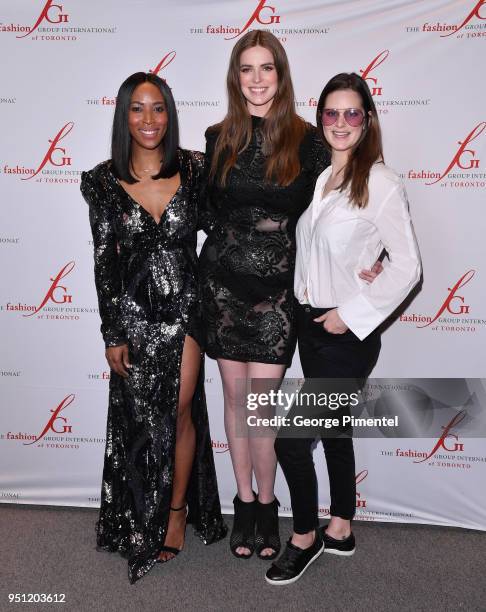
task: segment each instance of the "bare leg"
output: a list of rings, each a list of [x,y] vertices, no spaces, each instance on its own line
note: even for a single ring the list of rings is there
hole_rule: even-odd
[[[347,520],[340,517],[332,516],[331,515],[331,519],[326,529],[326,533],[331,537],[338,540],[345,539],[350,535],[351,531],[351,524],[350,520]]]
[[[263,504],[268,504],[274,500],[274,489],[277,460],[274,448],[274,444],[276,432],[269,427],[263,432],[260,427],[260,435],[253,436],[249,434],[249,445],[251,461],[258,487],[258,499]],[[285,365],[257,363],[248,363],[248,379],[269,379],[264,381],[255,381],[252,385],[252,390],[261,393],[267,393],[272,390],[277,391],[279,387],[285,371]],[[261,556],[268,556],[274,553],[273,549],[266,548],[261,551]]]
[[[241,431],[237,433],[237,419],[242,416],[237,413],[238,403],[238,393],[239,387],[237,382],[247,380],[247,363],[223,359],[217,359],[222,381],[224,397],[224,424],[237,486],[237,494],[241,501],[250,502],[254,500],[254,496],[252,488],[252,466],[249,447],[248,434],[242,435]],[[250,555],[250,550],[245,547],[237,547],[236,552],[240,555]]]
[[[171,503],[171,508],[179,508],[186,505],[186,492],[193,465],[195,449],[195,430],[191,414],[192,401],[196,387],[200,368],[201,354],[200,348],[192,337],[186,335],[182,354],[176,435],[175,462]],[[164,544],[181,550],[184,544],[186,517],[185,509],[175,512],[170,510],[167,532]],[[167,561],[175,556],[170,552],[162,551],[159,558],[163,561]]]
[[[267,437],[250,436],[248,430],[237,431],[237,420],[243,416],[237,412],[244,406],[237,406],[240,400],[238,393],[241,389],[237,382],[252,379],[266,379],[266,378],[281,380],[285,370],[285,366],[259,363],[246,363],[222,359],[217,359],[222,379],[225,407],[225,429],[237,485],[238,497],[245,502],[253,501],[252,476],[254,470],[258,488],[258,496],[261,503],[270,503],[274,498],[274,489],[276,466],[276,458],[274,448],[274,435],[271,429]],[[258,384],[258,392],[266,392],[275,388],[275,380],[267,384]],[[235,551],[241,555],[247,555],[251,552],[246,547],[239,547]],[[263,549],[262,556],[271,555],[274,551],[270,549]]]
[[[238,496],[243,501],[248,502],[253,501],[254,497],[252,489],[252,468],[249,448],[248,437],[237,431],[237,407],[238,399],[237,394],[238,386],[237,381],[247,380],[247,363],[239,362],[223,359],[218,359],[218,364],[222,380],[224,397],[224,424],[237,485]]]
[[[313,545],[315,538],[315,531],[312,531],[305,534],[297,534],[294,532],[291,539],[292,544],[302,549],[306,549]]]

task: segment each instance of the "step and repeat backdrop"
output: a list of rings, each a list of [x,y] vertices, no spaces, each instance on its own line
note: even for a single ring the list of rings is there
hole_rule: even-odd
[[[104,444],[109,371],[105,362],[93,275],[92,246],[87,207],[79,192],[80,173],[108,157],[112,117],[119,85],[131,72],[152,70],[168,81],[179,110],[182,147],[202,150],[205,128],[223,118],[226,107],[225,77],[231,49],[243,32],[256,28],[268,29],[282,41],[290,60],[299,114],[313,123],[320,90],[333,74],[354,70],[368,81],[383,125],[386,162],[404,178],[425,269],[423,285],[383,334],[383,350],[373,375],[382,378],[485,378],[486,315],[485,288],[486,268],[486,124],[484,66],[486,46],[486,1],[321,0],[171,0],[82,0],[0,0],[0,46],[2,58],[0,89],[1,142],[0,147],[0,321],[1,343],[0,370],[0,502],[98,507]],[[486,441],[463,435],[467,402],[458,401],[455,418],[442,420],[431,438],[356,439],[357,519],[452,525],[486,530]],[[215,455],[223,509],[231,512],[235,487],[224,429],[221,386],[216,363],[207,358],[205,379]],[[327,476],[320,447],[315,453],[320,479],[320,515],[328,516]],[[276,490],[283,514],[291,513],[287,487],[279,470]],[[302,375],[297,354],[288,376]]]

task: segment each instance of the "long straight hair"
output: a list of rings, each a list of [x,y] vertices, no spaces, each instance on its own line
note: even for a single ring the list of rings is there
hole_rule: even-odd
[[[343,179],[339,190],[344,191],[349,185],[350,189],[350,200],[356,207],[363,208],[367,206],[369,197],[368,181],[371,168],[376,161],[384,161],[381,132],[377,111],[369,88],[365,80],[355,73],[340,73],[332,78],[325,86],[319,98],[316,116],[317,127],[328,149],[332,149],[325,139],[322,123],[322,115],[327,96],[336,90],[353,90],[360,96],[365,114],[365,119],[362,136],[352,150],[350,157],[344,169]]]
[[[277,92],[263,123],[264,152],[266,157],[265,179],[286,187],[300,174],[299,147],[307,129],[304,121],[296,114],[293,88],[288,61],[284,48],[274,35],[262,30],[254,30],[244,35],[236,44],[232,51],[227,75],[228,109],[225,119],[213,128],[218,134],[210,171],[210,179],[214,180],[217,174],[217,182],[221,185],[225,185],[229,171],[234,167],[238,156],[250,143],[252,132],[252,122],[240,84],[240,57],[245,50],[257,46],[264,47],[272,53],[278,78]]]
[[[113,122],[111,150],[112,169],[115,176],[130,184],[138,182],[133,176],[130,170],[132,150],[132,137],[129,131],[128,118],[132,95],[137,86],[146,82],[152,83],[158,88],[164,100],[168,119],[167,129],[160,146],[163,153],[163,160],[159,173],[151,177],[152,179],[169,178],[175,175],[179,170],[178,146],[179,142],[179,131],[176,106],[170,89],[166,82],[156,75],[151,73],[137,72],[128,77],[122,84],[118,92]]]

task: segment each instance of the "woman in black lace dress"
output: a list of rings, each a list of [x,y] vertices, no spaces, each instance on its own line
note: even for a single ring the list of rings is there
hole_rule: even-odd
[[[197,534],[207,544],[224,537],[226,530],[221,515],[203,385],[200,297],[197,272],[196,241],[197,209],[204,158],[200,153],[178,149],[177,113],[170,88],[154,74],[136,73],[123,83],[118,94],[113,127],[112,159],[82,174],[81,190],[88,203],[94,244],[95,278],[107,358],[111,371],[106,447],[97,541],[99,548],[122,553],[128,557],[129,579],[133,582],[140,578],[158,561],[169,561],[183,548],[186,519],[194,523]]]
[[[298,218],[312,199],[316,179],[330,161],[315,128],[296,115],[293,89],[286,53],[276,37],[267,32],[255,30],[242,37],[233,49],[227,79],[229,105],[226,119],[206,132],[206,150],[209,174],[206,219],[207,238],[200,257],[201,278],[203,287],[203,314],[207,335],[206,352],[211,357],[217,359],[222,378],[225,404],[225,427],[237,484],[237,494],[234,499],[235,518],[230,547],[235,556],[247,558],[256,550],[260,558],[273,559],[281,548],[278,533],[278,503],[273,493],[276,467],[273,435],[251,436],[249,431],[236,431],[242,406],[238,406],[238,381],[254,379],[274,379],[267,384],[277,388],[286,368],[291,362],[295,347],[295,333],[293,303],[293,282],[295,255],[295,228]],[[254,474],[259,494],[255,499],[252,484]],[[263,380],[258,390],[266,390]]]

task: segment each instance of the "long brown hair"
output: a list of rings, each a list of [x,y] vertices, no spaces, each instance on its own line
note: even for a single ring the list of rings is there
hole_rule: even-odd
[[[235,164],[238,156],[250,143],[252,132],[252,122],[240,84],[240,58],[242,53],[251,47],[260,46],[266,48],[272,53],[278,78],[278,89],[262,127],[266,160],[265,178],[282,186],[287,186],[300,174],[299,147],[307,129],[304,121],[296,114],[293,88],[288,61],[284,48],[274,35],[262,30],[254,30],[244,35],[236,44],[232,50],[227,77],[228,105],[227,115],[222,122],[214,127],[218,134],[210,171],[210,178],[214,179],[218,175],[218,183],[225,185],[228,173]]]
[[[327,96],[337,90],[353,90],[360,96],[365,114],[365,122],[362,136],[355,146],[344,169],[343,179],[339,190],[344,191],[350,184],[350,201],[356,206],[362,208],[367,206],[369,197],[368,184],[369,175],[372,165],[378,161],[384,161],[381,132],[376,108],[369,88],[365,80],[355,73],[340,73],[332,78],[325,86],[319,98],[316,117],[317,127],[327,147],[331,149],[324,137],[322,122],[322,114]]]

